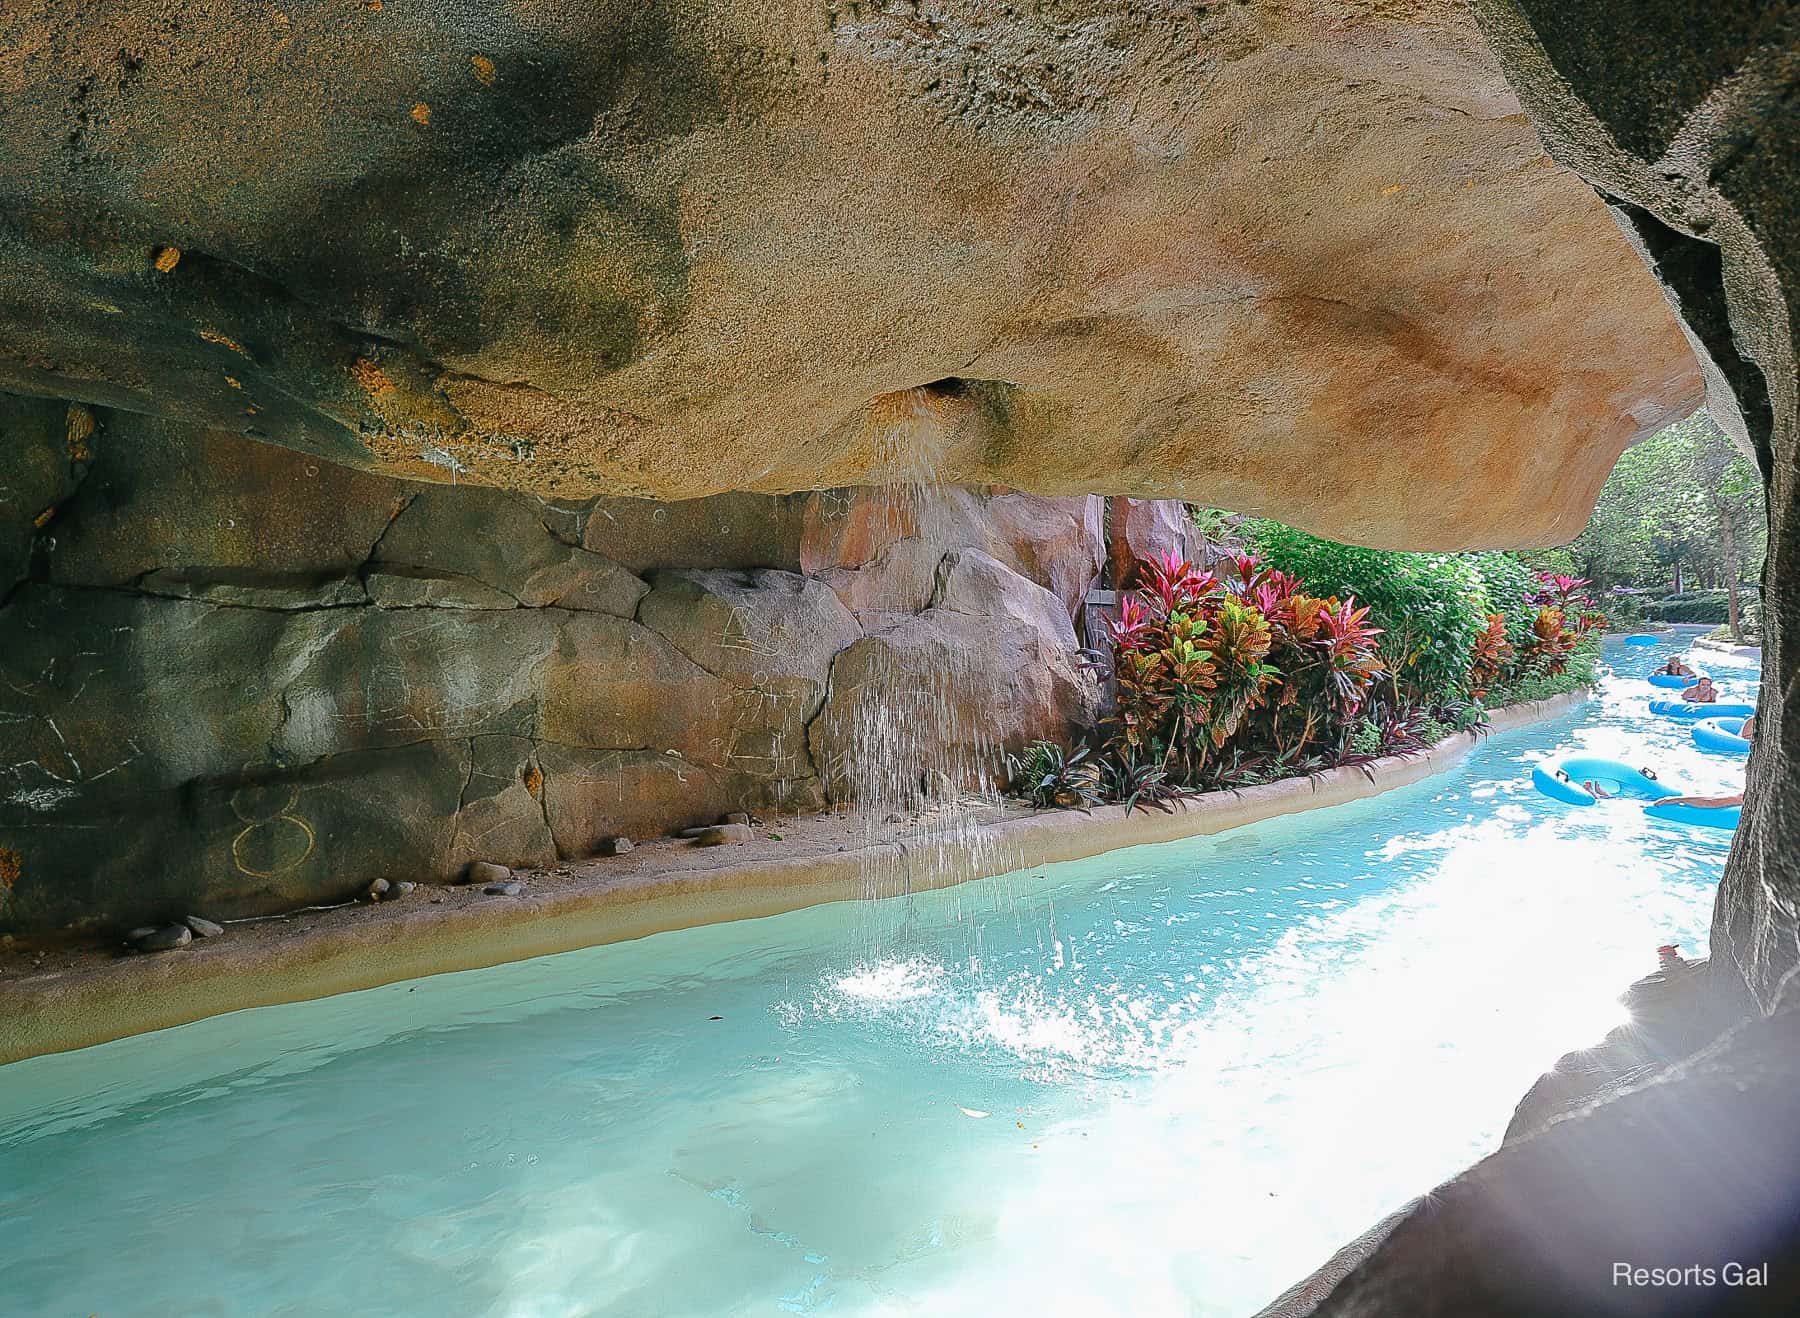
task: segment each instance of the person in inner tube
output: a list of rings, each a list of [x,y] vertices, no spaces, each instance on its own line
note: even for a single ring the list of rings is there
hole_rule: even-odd
[[[1711,677],[1701,677],[1693,684],[1684,689],[1680,697],[1684,701],[1700,703],[1717,703],[1718,693]]]
[[[1661,798],[1651,803],[1655,806],[1668,805],[1685,805],[1703,808],[1723,808],[1743,805],[1745,793],[1740,792],[1716,796],[1673,796]],[[1747,741],[1754,737],[1755,715],[1745,718],[1738,734]]]
[[[1663,667],[1657,670],[1657,674],[1691,678],[1696,675],[1694,670],[1689,667],[1678,657],[1672,657]]]

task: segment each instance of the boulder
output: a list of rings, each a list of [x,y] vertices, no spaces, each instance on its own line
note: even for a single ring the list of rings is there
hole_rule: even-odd
[[[1179,501],[1134,499],[1120,496],[1109,500],[1109,547],[1112,558],[1113,581],[1128,586],[1134,584],[1137,565],[1155,561],[1168,554],[1196,562],[1205,556],[1206,544],[1194,526],[1185,504]]]
[[[1066,743],[1094,723],[1099,698],[1094,677],[1077,663],[1074,631],[1060,599],[978,550],[960,550],[944,556],[930,608],[850,645],[833,663],[830,698],[812,729],[813,755],[833,799],[855,799],[871,809],[914,806],[944,783],[955,789],[997,782],[1002,754],[1040,737]]]
[[[555,517],[535,500],[447,488],[417,487],[373,550],[371,561],[425,575],[475,580],[518,606],[587,609],[630,618],[648,586],[631,572],[605,556],[559,538],[550,528]]]
[[[175,924],[137,932],[132,941],[134,947],[140,952],[156,952],[174,950],[190,945],[194,938],[193,932],[186,924]]]
[[[701,829],[693,834],[691,841],[693,846],[704,847],[747,843],[754,840],[754,830],[746,824],[727,823],[715,825]]]
[[[355,573],[406,501],[407,488],[395,482],[265,444],[246,443],[240,434],[211,431],[158,418],[104,410],[92,440],[93,464],[68,504],[46,556],[48,580],[69,585],[123,585],[153,573],[183,571],[195,579],[298,589]]]
[[[496,735],[470,738],[470,772],[459,798],[449,860],[451,869],[468,859],[468,882],[494,881],[499,875],[491,871],[506,868],[470,858],[504,857],[508,865],[537,869],[554,864],[558,856],[543,809],[544,774],[537,761],[537,746],[530,738]]]
[[[639,622],[674,645],[689,660],[733,689],[728,699],[715,702],[711,719],[704,709],[687,709],[687,717],[699,719],[718,744],[694,757],[769,779],[813,777],[806,728],[824,702],[832,659],[863,633],[854,618],[828,587],[790,572],[698,570],[659,573],[639,612]]]
[[[437,483],[501,485],[558,500],[605,495],[668,499],[888,483],[931,469],[947,481],[1048,493],[1202,497],[1361,541],[1435,549],[1568,538],[1625,442],[1694,407],[1702,380],[1668,307],[1591,190],[1544,154],[1465,6],[1442,0],[1397,5],[1047,6],[771,6],[727,0],[698,21],[681,6],[362,5],[351,14],[223,0],[173,25],[153,0],[100,6],[29,4],[8,18],[0,181],[0,389],[99,404],[288,445],[312,456]]]
[[[807,499],[800,553],[803,571],[829,584],[859,619],[880,626],[926,608],[935,590],[938,565],[949,549],[977,548],[1058,596],[1073,619],[1100,571],[1104,545],[1099,497],[1054,498],[1011,491],[988,492],[937,485],[904,485],[818,492]]]
[[[502,883],[511,879],[513,873],[507,866],[487,861],[473,861],[466,866],[464,872],[464,881],[469,884],[481,884],[488,885]]]

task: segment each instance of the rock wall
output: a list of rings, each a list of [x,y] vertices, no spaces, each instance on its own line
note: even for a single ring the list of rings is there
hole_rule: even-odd
[[[196,910],[232,917],[342,898],[376,879],[448,880],[477,858],[533,866],[592,854],[601,841],[712,821],[729,810],[809,811],[852,795],[876,710],[924,686],[937,719],[914,726],[908,749],[965,782],[993,772],[997,753],[1032,736],[1067,737],[1094,718],[1094,684],[1076,660],[1071,614],[1099,569],[1099,501],[958,490],[837,490],[787,498],[741,494],[668,505],[628,499],[563,502],[487,489],[410,483],[157,418],[0,394],[0,929],[24,933],[103,931]]]

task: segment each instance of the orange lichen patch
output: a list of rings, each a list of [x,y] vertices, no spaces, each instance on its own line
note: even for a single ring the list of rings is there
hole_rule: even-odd
[[[154,254],[153,261],[154,268],[160,272],[167,273],[173,270],[180,261],[182,254],[179,248],[172,246],[166,246],[158,249]]]
[[[479,82],[486,86],[492,86],[496,78],[496,67],[492,60],[483,55],[477,54],[472,56],[470,61],[475,76]]]
[[[72,461],[81,462],[91,460],[91,451],[87,442],[96,429],[96,421],[90,408],[75,403],[68,408],[66,416],[66,440],[69,457]]]
[[[428,126],[431,120],[431,107],[422,101],[414,104],[410,112],[411,117],[414,121],[422,126]]]
[[[366,0],[364,7],[372,12],[380,12],[384,7],[383,0]]]
[[[222,346],[241,356],[248,357],[248,352],[241,344],[228,336],[214,331],[206,330],[198,330],[198,335],[202,340]]]
[[[22,865],[19,854],[9,848],[0,847],[0,886],[10,890],[21,875]]]
[[[1398,194],[1404,190],[1404,184],[1395,183],[1383,189],[1381,195],[1385,197],[1390,197]]]
[[[395,385],[376,363],[366,358],[358,358],[351,368],[351,374],[364,391],[373,396],[395,392]]]
[[[243,386],[238,379],[230,375],[224,375],[225,382],[232,388],[241,390]]]
[[[540,795],[543,784],[544,775],[539,767],[534,762],[527,765],[522,776],[524,784],[527,790],[534,798]]]
[[[56,512],[55,506],[51,506],[40,513],[34,520],[33,524],[35,529],[43,529],[52,519]]]

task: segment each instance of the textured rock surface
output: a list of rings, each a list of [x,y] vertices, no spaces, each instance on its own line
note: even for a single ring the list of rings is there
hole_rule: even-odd
[[[1067,739],[1070,727],[1094,724],[1099,695],[1092,675],[1078,666],[1074,630],[1058,598],[979,550],[968,549],[947,554],[939,567],[930,608],[867,636],[845,650],[832,665],[830,700],[811,730],[813,755],[833,796],[869,795],[871,774],[916,774],[923,767],[946,776],[952,787],[974,786],[997,768],[998,756],[1036,738]],[[882,783],[879,794],[894,803],[908,803],[913,793]]]
[[[1611,1101],[1509,1144],[1407,1210],[1381,1243],[1315,1308],[1289,1306],[1273,1311],[1283,1318],[1490,1318],[1557,1315],[1643,1317],[1791,1315],[1800,1309],[1800,1182],[1791,1173],[1800,1163],[1800,1012],[1791,1010],[1746,1024],[1704,1053]],[[1670,1268],[1770,1265],[1765,1286],[1617,1286],[1613,1263]]]
[[[669,507],[616,498],[574,505],[486,489],[420,485],[335,466],[279,447],[140,416],[0,396],[7,501],[0,505],[0,819],[0,927],[32,934],[178,920],[196,907],[234,917],[365,892],[374,881],[453,880],[474,859],[533,867],[747,810],[819,809],[828,798],[811,742],[838,658],[865,634],[830,583],[801,575],[802,501],[745,494]],[[1070,685],[1068,608],[1045,588],[996,564],[1007,590],[948,593],[957,615],[933,606],[946,539],[915,539],[928,589],[909,606],[884,599],[883,626],[926,610],[931,662],[956,662],[984,691],[957,754],[988,724],[1060,735],[1091,716],[1082,674]],[[1096,556],[1089,501],[942,492],[965,540],[1006,546],[1011,560],[1047,583],[1084,579]],[[918,753],[935,754],[941,730],[920,724]],[[869,502],[866,491],[816,495],[847,507]],[[990,672],[999,663],[1031,668],[1024,678]]]
[[[1553,539],[1576,529],[1619,447],[1699,397],[1699,374],[1654,285],[1583,184],[1546,158],[1462,4],[1450,0],[1347,6],[1312,0],[1188,7],[1082,1],[1020,8],[976,0],[819,6],[470,4],[284,8],[226,0],[174,20],[148,0],[82,7],[18,0],[0,39],[0,389],[125,407],[257,436],[349,464],[556,494],[687,496],[884,483],[934,458],[949,481],[1060,493],[1189,494],[1363,540],[1427,547]]]
[[[1100,497],[1053,498],[1009,491],[983,492],[954,487],[904,485],[819,492],[806,497],[799,554],[802,571],[828,584],[864,624],[917,612],[928,605],[937,589],[937,568],[947,551],[975,548],[1058,595],[1072,619],[1100,572],[1105,546]]]
[[[1757,459],[1769,493],[1770,539],[1765,571],[1764,679],[1744,816],[1716,901],[1708,971],[1683,986],[1637,986],[1644,1023],[1565,1061],[1524,1099],[1502,1150],[1413,1207],[1316,1309],[1282,1309],[1345,1318],[1574,1314],[1787,1315],[1800,1308],[1800,928],[1800,712],[1791,709],[1800,662],[1800,434],[1794,325],[1800,324],[1800,53],[1800,10],[1791,5],[1663,3],[1628,8],[1595,0],[1479,0],[1475,9],[1553,153],[1593,181],[1664,286],[1704,364],[1711,411]],[[1767,1265],[1766,1286],[1616,1287],[1611,1268],[1619,1261],[1655,1266]],[[1728,1017],[1765,1012],[1674,1068]]]

